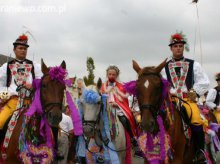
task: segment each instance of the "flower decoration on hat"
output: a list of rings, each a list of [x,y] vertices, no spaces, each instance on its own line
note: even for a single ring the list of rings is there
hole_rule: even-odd
[[[178,43],[182,43],[185,44],[185,49],[188,53],[189,49],[189,45],[188,45],[186,36],[181,32],[183,31],[179,32],[174,33],[176,34],[171,35],[170,42],[169,46],[171,46]]]
[[[28,40],[28,39],[27,35],[23,34],[20,36],[19,35],[19,39],[22,40]]]
[[[220,80],[220,72],[216,74],[215,77],[216,80]]]
[[[19,36],[13,44],[14,46],[17,45],[22,45],[28,47],[29,47],[28,42],[28,36],[24,34],[23,34]]]

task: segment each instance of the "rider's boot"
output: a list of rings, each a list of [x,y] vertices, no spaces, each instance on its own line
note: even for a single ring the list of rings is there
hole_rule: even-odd
[[[134,156],[141,158],[144,158],[144,156],[138,145],[138,144],[135,138],[131,138],[131,143],[134,150]]]
[[[193,140],[196,153],[197,164],[198,163],[200,164],[207,163],[207,161],[204,150],[205,144],[205,134],[203,130],[203,127],[202,126],[198,126],[192,125],[191,130],[192,128],[192,138]]]
[[[203,150],[200,150],[197,154],[197,163],[202,164],[208,163],[207,162],[207,158],[206,160],[205,154]]]
[[[134,150],[134,155],[141,158],[143,157],[143,155],[140,149],[136,140],[133,135],[133,133],[132,133],[130,124],[128,120],[125,116],[118,116],[120,121],[121,121],[121,122],[123,126],[129,134],[129,135],[131,139],[131,143]]]

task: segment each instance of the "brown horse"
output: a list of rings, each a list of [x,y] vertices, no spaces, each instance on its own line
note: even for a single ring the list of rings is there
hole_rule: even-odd
[[[52,129],[53,134],[55,141],[55,146],[56,144],[58,132],[58,128],[57,128],[59,123],[62,119],[62,106],[63,98],[64,94],[65,84],[51,78],[50,73],[49,75],[50,68],[47,67],[42,60],[41,69],[43,73],[43,77],[41,78],[40,89],[40,98],[43,111],[49,124]],[[6,151],[7,156],[6,163],[20,163],[20,161],[18,155],[19,151],[18,146],[19,137],[22,130],[22,124],[24,117],[24,113],[28,110],[24,110],[21,114],[17,121],[17,123],[12,134],[8,147]],[[40,128],[39,121],[40,118],[37,116],[34,118],[30,118],[30,122],[36,120],[37,120],[36,126],[38,130]],[[66,69],[66,65],[64,60],[60,66],[61,68]],[[39,135],[39,131],[38,132],[37,130],[36,135]]]
[[[146,67],[142,68],[136,63],[138,62],[133,61],[133,69],[137,72],[138,76],[136,89],[138,94],[137,97],[139,105],[141,112],[141,116],[142,120],[140,125],[143,131],[148,132],[152,134],[157,134],[159,130],[158,124],[156,120],[157,116],[160,115],[159,109],[162,103],[162,90],[163,86],[162,82],[162,78],[160,74],[161,71],[164,67],[166,63],[166,60],[156,67]],[[178,110],[174,108],[174,115],[173,126],[167,129],[168,133],[171,137],[171,144],[173,151],[173,155],[174,159],[170,163],[178,164],[185,163],[192,163],[192,157],[190,152],[186,152],[187,143],[185,135],[183,130],[181,118]]]

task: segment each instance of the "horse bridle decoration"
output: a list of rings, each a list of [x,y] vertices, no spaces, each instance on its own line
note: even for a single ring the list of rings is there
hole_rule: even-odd
[[[85,120],[84,118],[84,114],[82,119],[83,125],[83,126],[88,125],[93,128],[95,129],[93,130],[96,130],[96,126],[99,122],[100,120],[101,114],[103,107],[102,98],[100,101],[100,106],[101,104],[100,109],[97,119],[93,121],[94,120]],[[94,126],[91,125],[92,123],[93,125]]]
[[[152,109],[156,109],[159,108],[160,104],[159,103],[157,104],[140,104],[139,106],[141,110],[150,110],[152,114],[155,118],[160,114],[160,110],[157,110],[157,113],[153,112]],[[139,75],[139,77],[142,76],[156,76],[160,78],[158,79],[161,79],[161,75],[158,73],[150,72],[148,73],[143,73]],[[158,88],[162,90],[162,85],[163,87],[162,82],[161,80],[160,88]]]
[[[98,94],[101,96],[101,100],[100,102],[101,104],[99,113],[97,119],[95,121],[91,120],[84,120],[84,114],[82,119],[83,125],[83,126],[87,126],[91,127],[95,135],[95,132],[101,133],[101,130],[103,129],[97,129],[97,125],[99,122],[101,118],[101,113],[103,112],[104,108],[103,100],[102,97],[101,93]],[[102,143],[111,150],[117,152],[123,152],[131,148],[131,146],[129,146],[124,149],[117,150],[110,147],[109,145],[109,141],[108,137],[103,138],[103,136],[99,136],[102,138],[100,138],[102,142],[101,145],[97,144],[97,142],[96,144],[100,147],[99,152],[101,151],[103,147],[102,148]],[[99,153],[97,152],[93,152],[88,149],[88,145],[90,141],[90,137],[91,138],[95,136],[89,137],[85,136],[85,135],[84,133],[84,138],[86,142],[86,146],[87,150],[91,153]],[[94,141],[96,142],[96,140]]]
[[[100,141],[102,142],[103,140],[101,134],[101,128],[100,130],[98,125],[99,123],[101,118],[101,114],[103,110],[104,105],[102,101],[102,97],[100,93],[99,94],[99,95],[101,98],[100,102],[97,103],[100,103],[100,109],[96,120],[92,121],[94,120],[85,120],[84,117],[84,112],[82,116],[83,129],[85,129],[87,125],[90,129],[91,128],[92,131],[89,136],[84,134],[83,136],[85,141],[86,147],[87,150],[91,153],[100,153],[103,149],[102,143],[99,143],[98,142],[96,137],[94,137],[98,134],[99,138],[100,136]],[[94,152],[90,150],[89,149],[89,143],[91,138],[94,138],[95,142],[99,147],[99,151],[98,152]],[[100,161],[97,163],[104,163],[104,160],[101,156],[97,156],[97,157],[96,161]]]

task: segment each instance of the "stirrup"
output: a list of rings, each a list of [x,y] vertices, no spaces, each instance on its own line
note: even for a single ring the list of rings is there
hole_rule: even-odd
[[[200,150],[202,149],[198,150],[202,153],[204,158],[205,158],[204,161],[198,161],[198,152],[197,150],[194,160],[193,158],[193,163],[200,164],[208,164],[208,161],[205,153],[204,150]]]
[[[140,151],[134,151],[134,157],[140,158],[144,159],[145,158],[143,153],[141,152],[143,151],[138,150]]]

